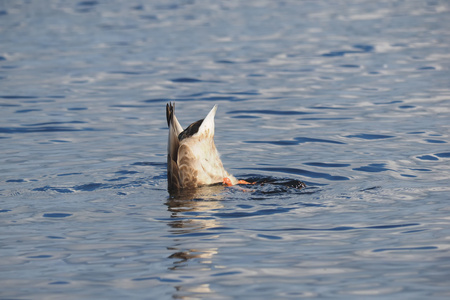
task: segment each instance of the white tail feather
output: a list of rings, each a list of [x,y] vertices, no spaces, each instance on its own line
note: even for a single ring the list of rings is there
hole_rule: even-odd
[[[212,137],[214,136],[215,128],[214,119],[217,109],[217,105],[214,105],[214,106],[203,121],[197,133],[199,135],[203,135]]]

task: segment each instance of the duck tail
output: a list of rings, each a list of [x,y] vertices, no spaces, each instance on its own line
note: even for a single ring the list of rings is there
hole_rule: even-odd
[[[179,140],[178,136],[183,130],[175,115],[175,105],[169,102],[166,106],[166,117],[169,129],[168,141],[167,154],[167,166],[168,188],[171,189],[177,189],[180,185],[178,168],[177,163],[178,154],[179,146]]]

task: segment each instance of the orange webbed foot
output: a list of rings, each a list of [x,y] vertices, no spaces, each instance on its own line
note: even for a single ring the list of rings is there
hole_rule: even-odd
[[[239,180],[237,184],[251,184],[252,185],[256,183],[257,182],[251,182],[253,183],[249,182],[248,182],[244,180]]]
[[[231,186],[233,185],[230,178],[225,177],[224,179],[223,177],[223,185],[227,186]]]
[[[223,177],[223,185],[228,186],[233,186],[233,184],[230,178],[225,177],[224,179]],[[241,184],[250,185],[256,184],[256,182],[250,182],[243,180],[238,180],[237,184]]]

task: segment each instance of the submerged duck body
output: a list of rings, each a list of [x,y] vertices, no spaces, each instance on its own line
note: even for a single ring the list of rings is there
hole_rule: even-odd
[[[166,107],[166,116],[169,128],[167,166],[168,188],[169,191],[184,189],[193,189],[201,186],[222,183],[229,185],[240,183],[235,177],[227,172],[224,168],[218,152],[214,143],[214,136],[215,128],[214,119],[217,108],[216,104],[205,118],[193,123],[183,130],[175,115],[175,109],[174,104],[168,103]]]

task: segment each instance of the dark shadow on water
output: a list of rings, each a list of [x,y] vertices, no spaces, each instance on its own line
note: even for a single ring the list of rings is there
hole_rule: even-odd
[[[262,167],[258,168],[247,168],[245,169],[265,171],[276,172],[299,175],[305,176],[311,178],[321,178],[333,181],[343,181],[350,180],[350,178],[343,176],[337,176],[326,173],[316,172],[296,168],[280,167]],[[319,184],[313,184],[316,185],[321,185]]]
[[[281,178],[270,176],[253,175],[243,176],[247,182],[255,182],[255,185],[249,185],[248,187],[250,190],[252,197],[266,195],[266,196],[273,195],[277,195],[281,196],[285,194],[299,193],[304,194],[310,193],[312,188],[307,189],[307,185],[304,182],[297,179],[287,178]]]

